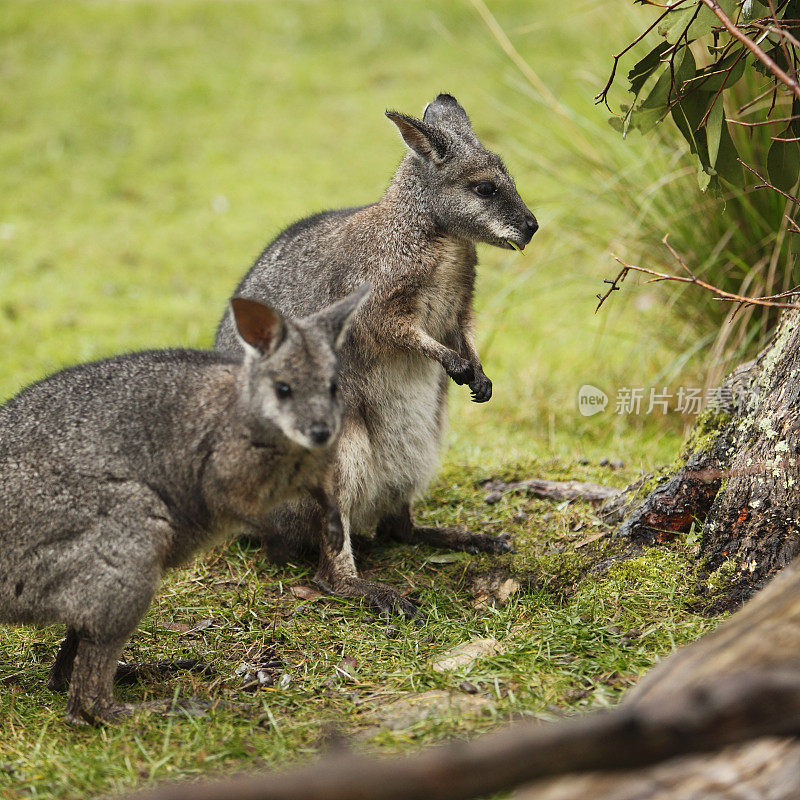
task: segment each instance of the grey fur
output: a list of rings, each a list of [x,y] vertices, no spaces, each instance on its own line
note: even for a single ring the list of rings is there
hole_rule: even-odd
[[[268,507],[312,491],[327,512],[329,508],[323,484],[330,447],[341,425],[342,403],[331,389],[339,371],[334,345],[366,291],[363,287],[332,308],[302,320],[284,321],[266,307],[248,304],[252,320],[262,325],[255,333],[236,318],[248,343],[245,354],[235,355],[186,350],[140,352],[66,369],[21,391],[0,409],[0,621],[27,624],[63,623],[69,631],[51,674],[51,687],[62,690],[69,683],[67,717],[74,723],[95,722],[114,714],[112,682],[119,652],[148,607],[165,570],[184,564],[199,550],[246,525],[260,530]],[[335,552],[343,545],[338,514],[330,507],[327,547]],[[276,397],[276,380],[291,385],[291,398]],[[314,438],[315,425],[330,429],[324,444]]]
[[[474,134],[465,111],[451,95],[442,94],[426,107],[422,119],[387,111],[409,148],[382,200],[367,207],[328,211],[297,222],[281,233],[263,252],[237,288],[239,294],[265,300],[288,315],[305,315],[342,296],[361,281],[369,280],[374,291],[359,312],[342,351],[341,387],[345,405],[343,429],[332,465],[331,485],[342,514],[346,545],[338,555],[322,550],[317,580],[341,595],[365,595],[379,609],[399,608],[411,615],[413,607],[389,588],[359,580],[349,545],[349,533],[382,532],[406,541],[424,541],[440,546],[499,551],[509,547],[501,540],[456,529],[419,528],[411,522],[410,501],[427,487],[435,469],[446,420],[447,376],[469,387],[476,403],[490,399],[492,386],[483,369],[472,338],[476,242],[524,248],[538,226],[498,156],[485,149]],[[302,501],[277,508],[262,536],[274,555],[289,542],[299,547],[314,541],[319,515],[312,502]],[[231,316],[226,313],[219,326],[215,346],[220,351],[237,351]],[[484,198],[477,193],[489,181],[496,191]]]

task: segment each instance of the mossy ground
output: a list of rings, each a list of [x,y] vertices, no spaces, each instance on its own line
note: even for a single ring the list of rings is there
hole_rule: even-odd
[[[62,722],[64,699],[43,688],[61,630],[0,627],[0,797],[81,798],[158,780],[290,762],[311,757],[336,730],[357,736],[356,746],[392,750],[478,733],[522,713],[547,716],[610,704],[655,660],[714,624],[689,612],[691,545],[680,543],[607,565],[615,544],[598,535],[589,505],[550,503],[513,494],[487,506],[479,482],[486,478],[584,478],[619,484],[671,461],[690,422],[674,414],[614,414],[615,391],[625,386],[701,385],[704,366],[695,331],[653,292],[629,286],[594,316],[595,294],[616,270],[609,249],[625,256],[640,233],[638,208],[650,203],[666,180],[689,196],[696,191],[692,171],[674,163],[674,149],[633,137],[623,143],[591,100],[610,68],[609,55],[630,39],[642,17],[625,3],[611,16],[602,4],[570,0],[555,7],[523,0],[491,5],[504,29],[555,96],[544,99],[507,59],[470,3],[404,2],[180,3],[2,3],[0,55],[4,103],[0,103],[0,398],[61,366],[126,350],[165,345],[208,346],[225,300],[262,244],[296,217],[321,208],[361,204],[379,197],[403,149],[382,111],[388,106],[415,113],[440,90],[451,91],[465,104],[481,137],[503,156],[543,227],[524,254],[480,248],[477,342],[496,394],[486,406],[471,405],[464,390],[452,389],[451,426],[439,476],[417,512],[429,524],[457,522],[515,538],[515,556],[449,558],[423,548],[375,545],[358,557],[365,574],[408,588],[421,606],[420,626],[402,622],[392,629],[353,602],[291,593],[312,578],[308,565],[273,567],[251,546],[233,542],[168,578],[124,655],[138,662],[194,655],[213,666],[214,675],[186,674],[118,689],[123,700],[198,697],[193,707],[172,714],[142,713],[108,728],[75,731]],[[499,640],[502,651],[455,675],[432,671],[431,659],[459,643],[488,636]],[[431,690],[453,691],[452,704],[408,723],[386,723],[387,704]],[[275,685],[252,693],[240,691],[236,667],[270,646],[285,666],[273,668]],[[520,587],[502,608],[478,602],[475,580],[496,572],[517,576]],[[609,407],[592,418],[577,414],[575,395],[587,382],[608,392]],[[618,472],[597,466],[602,456],[623,458],[630,467]],[[465,679],[476,687],[475,696],[458,689]]]
[[[488,532],[511,532],[519,554],[498,557],[442,554],[424,547],[373,545],[360,553],[364,574],[407,589],[423,610],[417,623],[384,620],[348,601],[319,596],[310,589],[309,566],[271,567],[258,549],[238,542],[221,548],[171,577],[124,652],[124,659],[141,663],[174,658],[198,658],[212,667],[213,675],[184,674],[117,688],[120,699],[134,703],[160,698],[191,699],[187,707],[170,712],[144,711],[105,729],[74,730],[62,721],[64,698],[43,688],[61,631],[0,628],[0,646],[4,675],[0,704],[0,795],[7,797],[79,797],[131,787],[150,780],[277,765],[309,758],[324,749],[331,736],[344,736],[357,747],[395,751],[451,737],[474,735],[525,714],[546,718],[611,704],[658,658],[709,629],[714,621],[689,613],[684,605],[691,592],[691,551],[684,545],[655,549],[594,574],[587,569],[606,556],[607,542],[581,543],[597,532],[590,507],[580,503],[565,506],[512,494],[491,506],[484,505],[480,471],[447,468],[418,513],[427,524],[464,523]],[[443,673],[433,671],[431,662],[454,646],[489,636],[499,641],[502,652],[479,659],[474,666]],[[471,579],[497,571],[519,577],[520,588],[502,606],[483,601],[471,589]],[[245,692],[237,666],[254,661],[269,646],[274,686]],[[606,469],[567,464],[563,472],[620,483],[622,477]],[[542,464],[522,463],[507,467],[506,476],[543,473]],[[424,694],[436,690],[453,693],[443,707],[440,695]]]

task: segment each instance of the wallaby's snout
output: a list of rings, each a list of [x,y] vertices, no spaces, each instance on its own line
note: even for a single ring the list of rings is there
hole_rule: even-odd
[[[332,432],[329,426],[325,423],[315,423],[311,425],[309,432],[309,437],[314,444],[321,446],[325,445],[331,437]]]

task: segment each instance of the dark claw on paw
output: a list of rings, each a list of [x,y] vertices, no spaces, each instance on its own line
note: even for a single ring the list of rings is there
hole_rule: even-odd
[[[469,384],[472,395],[473,402],[480,403],[487,402],[492,396],[492,381],[485,376],[480,376]]]

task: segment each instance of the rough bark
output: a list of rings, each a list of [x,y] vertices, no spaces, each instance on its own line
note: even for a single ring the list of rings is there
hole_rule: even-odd
[[[800,315],[794,311],[786,312],[770,345],[753,361],[738,367],[717,391],[725,416],[716,417],[717,430],[710,429],[708,416],[701,419],[675,470],[655,480],[641,502],[642,484],[630,486],[623,497],[604,506],[600,515],[611,524],[619,523],[618,534],[643,544],[659,544],[689,530],[693,524],[704,523],[699,555],[704,577],[721,569],[721,579],[716,581],[717,603],[728,606],[747,598],[800,552],[800,423],[797,418],[800,395]]]
[[[784,317],[770,347],[760,356],[754,389],[744,412],[736,421],[736,432],[728,465],[729,480],[714,500],[703,531],[701,551],[709,570],[731,561],[731,593],[746,597],[759,588],[776,572],[792,560],[800,551],[800,420],[797,413],[800,394],[800,313],[791,312]]]

